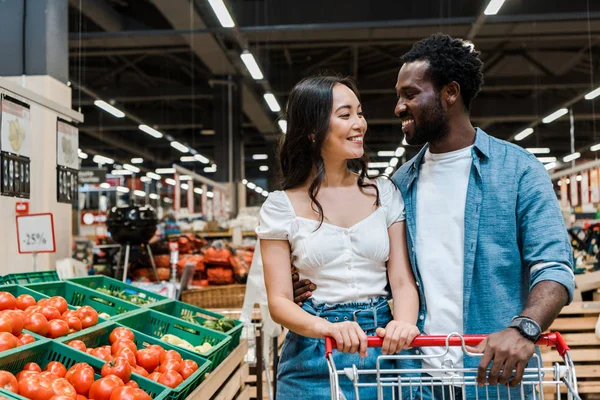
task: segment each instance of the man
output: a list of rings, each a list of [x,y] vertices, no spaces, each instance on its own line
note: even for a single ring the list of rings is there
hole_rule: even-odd
[[[472,126],[469,117],[472,101],[478,93],[483,82],[483,64],[471,43],[438,33],[419,42],[402,57],[403,65],[399,72],[396,87],[398,98],[394,113],[402,120],[402,130],[409,145],[425,145],[418,155],[403,165],[392,178],[402,193],[406,209],[408,248],[421,299],[418,326],[423,334],[487,333],[492,335],[471,351],[483,353],[481,359],[464,355],[461,349],[455,349],[442,359],[438,357],[423,360],[423,368],[478,368],[478,385],[486,384],[486,373],[491,361],[487,383],[515,386],[521,382],[524,370],[535,351],[534,343],[541,332],[547,329],[563,307],[571,301],[574,287],[571,249],[559,206],[546,170],[536,158],[518,146],[491,137]],[[306,280],[295,285],[297,301],[303,301]],[[439,349],[416,349],[415,354],[439,354]]]

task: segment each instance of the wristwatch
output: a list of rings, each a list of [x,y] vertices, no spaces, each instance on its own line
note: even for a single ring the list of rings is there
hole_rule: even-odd
[[[535,343],[539,338],[542,332],[540,327],[538,323],[532,319],[527,317],[522,316],[518,316],[513,318],[509,326],[509,327],[517,329],[521,334],[521,335]]]

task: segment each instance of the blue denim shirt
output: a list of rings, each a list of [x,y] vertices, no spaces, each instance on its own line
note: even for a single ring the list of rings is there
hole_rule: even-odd
[[[506,328],[514,316],[519,315],[525,305],[530,289],[539,282],[549,280],[558,282],[568,290],[571,302],[574,286],[572,251],[558,202],[547,172],[541,163],[531,154],[520,147],[489,136],[478,128],[472,152],[473,160],[468,184],[465,214],[463,312],[464,334],[489,334]],[[427,145],[414,158],[402,165],[392,178],[401,191],[405,204],[409,255],[420,294],[420,308],[418,326],[422,331],[427,308],[421,281],[415,247],[416,229],[416,200],[419,169]],[[467,356],[464,367],[476,367],[478,360]]]

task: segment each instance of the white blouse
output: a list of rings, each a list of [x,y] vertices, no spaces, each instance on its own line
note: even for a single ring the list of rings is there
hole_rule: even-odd
[[[319,221],[297,216],[294,211],[291,201],[284,191],[272,191],[260,210],[260,224],[256,231],[260,240],[286,240],[290,243],[292,264],[298,269],[300,279],[308,279],[318,286],[311,296],[319,302],[339,303],[365,301],[378,296],[387,296],[387,272],[386,265],[389,255],[389,238],[387,229],[394,223],[405,219],[403,200],[399,191],[391,181],[385,178],[378,178],[376,182],[380,197],[380,207],[367,217],[349,228],[344,228],[324,222],[318,230]]]

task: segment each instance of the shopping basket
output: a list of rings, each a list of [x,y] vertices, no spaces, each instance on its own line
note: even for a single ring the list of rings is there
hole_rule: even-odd
[[[360,400],[360,388],[376,387],[378,400],[399,399],[427,399],[434,398],[428,393],[442,393],[436,399],[527,399],[561,398],[561,392],[566,394],[567,398],[579,400],[575,370],[567,345],[559,333],[552,333],[544,335],[537,341],[536,346],[554,346],[563,359],[563,363],[555,363],[553,367],[544,367],[539,356],[535,353],[532,359],[534,367],[525,368],[522,382],[513,389],[500,385],[477,387],[477,368],[407,369],[393,369],[381,367],[383,360],[421,360],[447,356],[451,346],[461,346],[465,357],[481,357],[482,355],[469,352],[465,346],[476,346],[488,336],[484,335],[462,335],[454,333],[449,335],[419,336],[411,343],[411,347],[439,347],[441,352],[431,355],[382,355],[378,357],[375,370],[361,370],[355,366],[337,371],[332,352],[337,345],[332,338],[326,338],[326,356],[328,363],[332,400],[341,400],[346,399],[340,388],[340,380],[349,379],[353,387],[355,399]],[[368,337],[368,347],[381,347],[383,340],[378,337]]]

